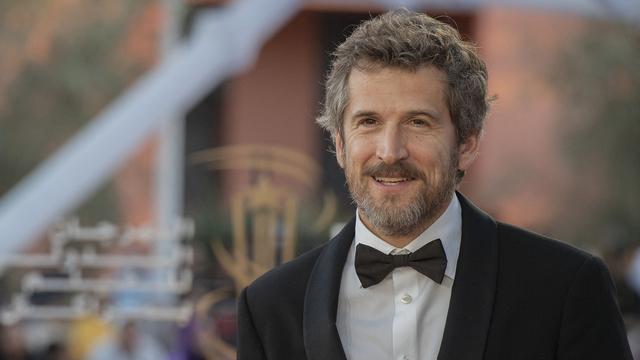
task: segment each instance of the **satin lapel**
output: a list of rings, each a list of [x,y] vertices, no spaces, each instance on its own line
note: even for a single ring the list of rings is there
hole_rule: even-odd
[[[437,360],[478,360],[483,358],[484,351],[492,314],[497,277],[497,237],[496,222],[457,192],[462,208],[462,239],[460,252],[445,329],[439,355]]]
[[[354,236],[355,219],[348,223],[340,233],[329,242],[318,258],[309,279],[305,296],[303,320],[303,331],[304,343],[308,360],[346,360],[336,325],[338,298],[343,268]]]

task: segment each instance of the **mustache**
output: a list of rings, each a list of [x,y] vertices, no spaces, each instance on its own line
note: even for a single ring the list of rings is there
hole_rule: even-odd
[[[408,163],[404,162],[399,162],[392,164],[386,164],[382,162],[366,167],[363,171],[364,176],[381,177],[392,177],[413,178],[422,180],[426,181],[424,173],[414,166]]]

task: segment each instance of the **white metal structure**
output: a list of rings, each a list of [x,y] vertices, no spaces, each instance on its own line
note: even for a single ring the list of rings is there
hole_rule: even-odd
[[[197,20],[193,36],[183,43],[179,44],[165,60],[124,93],[85,127],[81,132],[13,189],[0,201],[0,253],[12,253],[22,248],[50,225],[76,206],[108,178],[137,148],[147,138],[170,121],[179,119],[212,88],[231,75],[251,64],[261,46],[298,8],[300,0],[237,0],[227,7],[203,12]],[[160,213],[169,213],[163,209]]]
[[[181,126],[176,124],[193,105],[221,81],[251,64],[262,44],[299,9],[303,0],[234,0],[229,6],[202,13],[192,37],[174,47],[160,64],[124,93],[68,143],[1,199],[0,206],[0,253],[6,254],[18,251],[60,217],[74,208],[100,185],[155,131],[161,128],[168,145],[160,149],[160,157],[169,159],[165,165],[161,165],[158,187],[159,222],[170,222],[172,216],[179,212],[180,192],[175,188],[181,186],[180,175],[171,172],[181,164],[175,157],[181,146]],[[472,9],[485,6],[531,7],[570,12],[605,18],[618,18],[640,24],[640,1],[634,0],[380,0],[373,1],[355,0],[310,0],[315,4],[327,4],[336,6],[353,5],[392,7],[403,6],[417,8],[435,7],[441,9]],[[167,0],[166,4],[174,7],[175,1]]]

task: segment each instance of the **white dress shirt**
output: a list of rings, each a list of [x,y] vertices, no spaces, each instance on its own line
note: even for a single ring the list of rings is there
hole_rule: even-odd
[[[379,238],[366,228],[357,214],[354,239],[343,270],[337,313],[337,329],[348,360],[436,360],[442,339],[455,275],[461,240],[461,207],[455,194],[447,209],[428,229],[402,249],[396,248]],[[400,255],[413,252],[434,239],[441,239],[447,259],[447,264],[443,281],[440,285],[409,267],[396,268],[381,282],[368,288],[363,288],[355,271],[355,252],[357,244],[362,243],[372,247],[386,254]]]

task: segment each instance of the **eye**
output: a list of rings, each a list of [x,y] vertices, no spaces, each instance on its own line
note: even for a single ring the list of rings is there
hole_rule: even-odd
[[[374,118],[368,117],[364,118],[362,118],[358,120],[358,125],[360,126],[364,126],[366,127],[375,125],[379,122]]]
[[[410,124],[414,126],[422,127],[429,126],[429,122],[425,119],[421,118],[414,118],[410,120]]]

